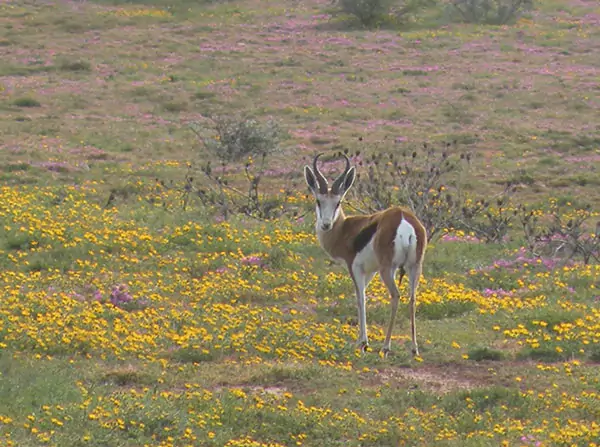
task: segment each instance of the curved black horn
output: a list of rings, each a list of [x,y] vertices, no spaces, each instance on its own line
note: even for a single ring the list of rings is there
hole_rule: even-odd
[[[318,158],[324,154],[320,153],[315,156],[315,157],[313,161],[313,170],[317,180],[319,187],[319,192],[322,194],[327,194],[328,190],[328,183],[326,179],[323,175],[318,168],[317,164]]]
[[[346,165],[344,171],[341,175],[336,178],[332,185],[331,189],[333,194],[338,194],[341,192],[341,188],[345,180],[345,178],[351,167],[350,159],[348,157],[345,153],[340,154],[345,158]]]

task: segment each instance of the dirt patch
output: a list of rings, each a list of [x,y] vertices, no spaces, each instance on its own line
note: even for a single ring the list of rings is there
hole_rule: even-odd
[[[269,395],[274,397],[279,398],[283,397],[285,393],[290,392],[286,387],[270,386],[251,386],[242,385],[238,386],[217,386],[211,390],[215,392],[220,392],[224,390],[241,389],[247,393],[253,395]]]
[[[413,368],[389,368],[380,370],[366,381],[368,386],[387,384],[397,388],[401,387],[409,389],[415,388],[442,394],[459,390],[470,390],[476,388],[502,384],[503,380],[488,363],[483,364],[465,365],[454,363],[437,365],[426,365]]]

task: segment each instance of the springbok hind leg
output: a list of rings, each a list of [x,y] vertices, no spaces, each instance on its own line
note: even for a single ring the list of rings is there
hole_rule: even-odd
[[[419,353],[417,341],[416,322],[416,294],[420,277],[422,272],[422,268],[420,264],[411,267],[408,272],[409,278],[410,297],[409,302],[409,309],[411,325],[412,353],[418,357]]]
[[[391,311],[390,320],[382,350],[383,355],[386,356],[391,352],[391,339],[399,302],[399,291],[394,280],[395,268],[388,268],[380,271],[380,276],[391,296]],[[404,275],[404,271],[401,267],[397,284],[400,284]]]

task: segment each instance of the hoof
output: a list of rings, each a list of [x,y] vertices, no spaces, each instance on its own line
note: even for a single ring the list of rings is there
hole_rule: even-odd
[[[362,341],[357,343],[357,348],[362,352],[368,352],[370,349],[368,342],[369,341]]]
[[[412,353],[414,356],[418,356],[420,355],[419,352],[418,348],[414,347],[416,348],[412,348]]]
[[[387,358],[391,355],[393,355],[393,352],[388,348],[382,348],[381,351],[380,351],[383,357],[383,358]]]

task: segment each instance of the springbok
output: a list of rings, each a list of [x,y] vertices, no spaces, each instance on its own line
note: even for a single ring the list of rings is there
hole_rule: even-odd
[[[357,345],[362,350],[366,350],[368,343],[366,316],[365,289],[377,271],[391,296],[391,316],[382,350],[385,357],[389,353],[392,333],[397,311],[400,293],[394,281],[395,273],[399,270],[398,285],[407,272],[410,284],[410,295],[409,310],[411,323],[412,351],[415,356],[419,354],[416,336],[415,314],[416,308],[416,293],[427,243],[426,229],[410,210],[400,207],[391,207],[386,210],[367,215],[359,215],[346,217],[341,207],[341,202],[355,180],[355,167],[351,167],[349,158],[344,154],[346,165],[344,172],[336,178],[330,189],[326,179],[316,166],[321,153],[314,157],[312,168],[305,165],[304,172],[306,183],[313,193],[316,200],[316,234],[322,248],[332,259],[345,263],[355,286],[358,310],[359,334]]]

